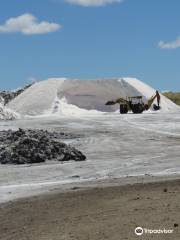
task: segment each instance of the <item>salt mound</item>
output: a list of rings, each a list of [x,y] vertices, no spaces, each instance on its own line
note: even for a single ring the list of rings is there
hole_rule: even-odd
[[[62,99],[66,99],[66,102],[62,101],[61,104],[61,108],[59,108],[59,113],[62,112],[66,115],[68,109],[81,111],[85,113],[82,109],[85,109],[87,114],[90,110],[107,111],[114,112],[119,106],[105,106],[105,104],[109,99],[116,98],[120,96],[124,97],[134,95],[140,95],[140,92],[123,80],[118,82],[117,79],[103,80],[77,80],[65,79],[59,78],[61,79],[50,79],[36,83],[21,94],[8,104],[10,108],[22,114],[27,115],[31,115],[50,114],[54,112],[54,105],[56,104],[57,100],[61,101]],[[69,104],[69,106],[66,105]]]
[[[155,89],[134,78],[122,78],[103,80],[81,80],[73,79],[56,78],[54,79],[50,79],[36,83],[26,90],[12,101],[9,103],[9,107],[15,111],[25,115],[55,114],[64,115],[70,115],[95,114],[99,112],[114,112],[119,108],[118,105],[112,106],[105,106],[105,103],[109,100],[120,98],[118,97],[137,96],[142,95],[145,102],[153,95],[155,94]],[[163,111],[176,111],[180,109],[178,106],[165,97],[161,95],[161,107]]]
[[[72,104],[84,109],[89,110],[96,110],[106,112],[113,112],[119,107],[117,106],[106,106],[105,103],[109,100],[113,98],[114,99],[118,98],[121,96],[125,98],[127,97],[125,96],[134,96],[140,95],[140,92],[132,86],[122,79],[118,82],[117,79],[103,80],[69,80],[69,79],[64,82],[63,87],[58,89],[58,94],[57,94],[59,99],[65,98],[66,99],[68,104]]]
[[[26,90],[9,103],[8,106],[12,109],[24,115],[36,115],[43,114],[46,110],[50,109],[55,98],[57,94],[57,89],[61,86],[65,79],[63,78],[53,78],[45,81],[42,81],[34,83],[31,87]]]

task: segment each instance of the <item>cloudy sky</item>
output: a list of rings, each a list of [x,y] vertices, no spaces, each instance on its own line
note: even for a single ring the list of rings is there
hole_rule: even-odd
[[[13,89],[35,80],[39,80],[46,79],[50,77],[65,77],[85,79],[105,78],[123,76],[136,77],[158,89],[180,91],[180,0],[174,0],[80,0],[1,0],[0,17],[0,89]]]

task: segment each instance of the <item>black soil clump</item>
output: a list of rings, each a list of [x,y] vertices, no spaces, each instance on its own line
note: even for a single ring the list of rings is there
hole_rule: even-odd
[[[28,129],[26,130],[20,129],[16,131],[9,130],[7,131],[0,131],[0,164],[20,164],[39,163],[44,162],[48,160],[54,160],[63,162],[64,161],[68,161],[72,160],[77,161],[84,161],[87,157],[75,148],[68,145],[60,141],[65,135],[64,133],[52,132],[41,130],[34,130]]]

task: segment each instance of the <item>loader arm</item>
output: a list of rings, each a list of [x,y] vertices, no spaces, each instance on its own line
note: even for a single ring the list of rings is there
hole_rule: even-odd
[[[111,105],[120,104],[124,104],[124,103],[129,105],[129,101],[126,100],[122,98],[117,98],[119,99],[109,101],[104,104],[107,105]]]
[[[149,99],[147,105],[148,107],[147,111],[149,109],[156,98],[157,98],[158,106],[159,106],[160,99],[160,95],[158,91],[157,90],[155,95],[154,95]]]

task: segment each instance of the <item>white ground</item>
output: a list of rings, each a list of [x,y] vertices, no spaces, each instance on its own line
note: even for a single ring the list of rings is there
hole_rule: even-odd
[[[29,88],[25,90],[22,94],[18,95],[14,100],[9,103],[9,108],[21,114],[35,115],[44,113],[48,109],[50,109],[53,102],[57,94],[57,90],[62,84],[65,80],[64,78],[54,78],[52,79],[47,80],[49,81],[38,82],[34,84]]]
[[[87,161],[83,162],[51,163],[35,165],[11,166],[10,165],[0,166],[0,201],[2,202],[25,196],[33,195],[42,192],[53,189],[62,184],[89,181],[101,179],[112,179],[127,176],[133,176],[149,174],[152,175],[170,175],[176,173],[180,173],[180,166],[179,155],[180,147],[179,143],[180,139],[180,113],[165,114],[163,113],[158,114],[150,113],[138,115],[131,114],[125,115],[121,115],[113,113],[109,113],[96,116],[91,116],[85,115],[80,117],[42,118],[36,118],[25,120],[18,120],[13,122],[0,122],[0,129],[16,128],[20,127],[27,128],[41,128],[56,131],[62,131],[82,134],[80,138],[68,142],[84,152],[87,157]]]

